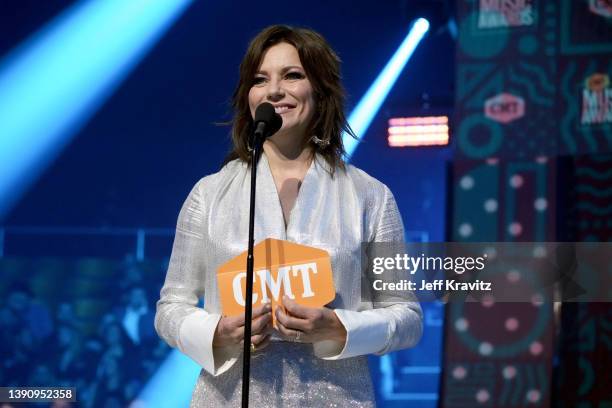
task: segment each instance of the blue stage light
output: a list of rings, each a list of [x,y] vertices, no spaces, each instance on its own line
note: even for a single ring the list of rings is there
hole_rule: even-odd
[[[413,24],[407,36],[379,75],[361,99],[349,117],[349,124],[359,139],[363,138],[367,130],[379,109],[405,66],[416,48],[426,33],[429,29],[429,22],[423,18],[419,18]],[[345,133],[343,136],[343,141],[347,156],[347,160],[351,157],[360,142]]]
[[[4,217],[25,191],[58,155],[62,149],[114,91],[122,81],[193,0],[90,0],[79,2],[64,12],[19,46],[0,62],[0,218]]]
[[[201,368],[187,356],[176,350],[172,350],[153,376],[148,382],[138,397],[136,401],[141,402],[143,407],[152,408],[179,407],[189,406],[191,396]]]

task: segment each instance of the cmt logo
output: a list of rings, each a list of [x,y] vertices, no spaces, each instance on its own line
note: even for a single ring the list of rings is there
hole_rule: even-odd
[[[254,246],[253,305],[257,306],[269,301],[272,307],[272,321],[276,325],[275,312],[280,303],[281,296],[285,295],[302,305],[313,307],[321,307],[334,300],[336,294],[329,253],[322,249],[302,245],[287,241],[268,238]],[[246,274],[245,269],[247,257],[247,250],[219,267],[217,271],[217,281],[223,314],[227,316],[236,316],[244,313],[246,288]]]
[[[508,123],[520,118],[525,115],[525,103],[523,98],[507,93],[501,93],[485,101],[484,112],[486,117],[501,123]]]
[[[612,17],[612,0],[589,0],[589,9],[592,13],[608,18]]]

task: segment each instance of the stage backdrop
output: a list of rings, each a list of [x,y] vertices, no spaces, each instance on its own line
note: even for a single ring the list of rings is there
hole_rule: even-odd
[[[515,241],[610,240],[612,227],[612,161],[604,153],[612,151],[612,7],[609,2],[596,0],[562,1],[527,0],[519,1],[491,0],[463,0],[458,3],[458,37],[456,83],[452,216],[449,222],[449,238],[459,241]],[[552,402],[560,406],[596,406],[612,398],[599,384],[609,378],[598,356],[610,354],[610,308],[605,305],[564,305],[561,314],[563,333],[573,321],[576,335],[560,337],[560,346],[555,351],[555,324],[552,303],[543,302],[497,304],[493,298],[477,304],[447,306],[445,357],[441,400],[444,407],[492,406],[497,407],[547,406]],[[560,350],[566,353],[553,371],[553,357]],[[508,280],[520,278],[520,271],[508,271]],[[563,390],[563,403],[555,397],[554,388]]]

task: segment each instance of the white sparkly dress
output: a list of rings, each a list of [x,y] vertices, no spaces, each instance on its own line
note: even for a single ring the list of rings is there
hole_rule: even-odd
[[[266,157],[263,153],[257,169],[255,243],[267,238],[282,239],[327,250],[331,257],[337,297],[329,304],[347,330],[346,344],[323,340],[314,344],[282,341],[280,336],[272,335],[270,346],[253,354],[251,362],[250,407],[320,407],[325,406],[372,407],[375,401],[366,355],[370,353],[380,355],[417,344],[422,332],[422,312],[416,301],[377,302],[376,295],[364,302],[361,291],[361,242],[403,241],[403,225],[393,196],[386,186],[353,166],[347,165],[345,170],[337,168],[332,178],[327,164],[320,155],[315,158],[305,176],[286,228],[279,199]],[[236,160],[229,163],[219,172],[201,179],[191,191],[179,215],[170,264],[157,308],[155,323],[157,332],[170,346],[178,348],[202,367],[191,401],[191,407],[238,407],[241,400],[242,352],[241,346],[212,349],[212,340],[221,312],[216,276],[217,267],[246,250],[247,245],[250,184],[250,171],[245,163]],[[197,307],[201,297],[205,297],[204,308]]]

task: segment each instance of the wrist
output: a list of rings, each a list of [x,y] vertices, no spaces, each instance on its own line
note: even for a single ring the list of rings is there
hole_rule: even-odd
[[[213,348],[223,347],[225,344],[225,337],[223,331],[224,326],[222,320],[223,322],[224,317],[221,317],[221,318],[218,322],[213,335],[213,339],[212,344]]]
[[[332,313],[334,324],[335,329],[334,332],[334,336],[332,340],[334,340],[344,344],[346,342],[347,332],[345,327],[338,317],[336,313],[332,309]]]

